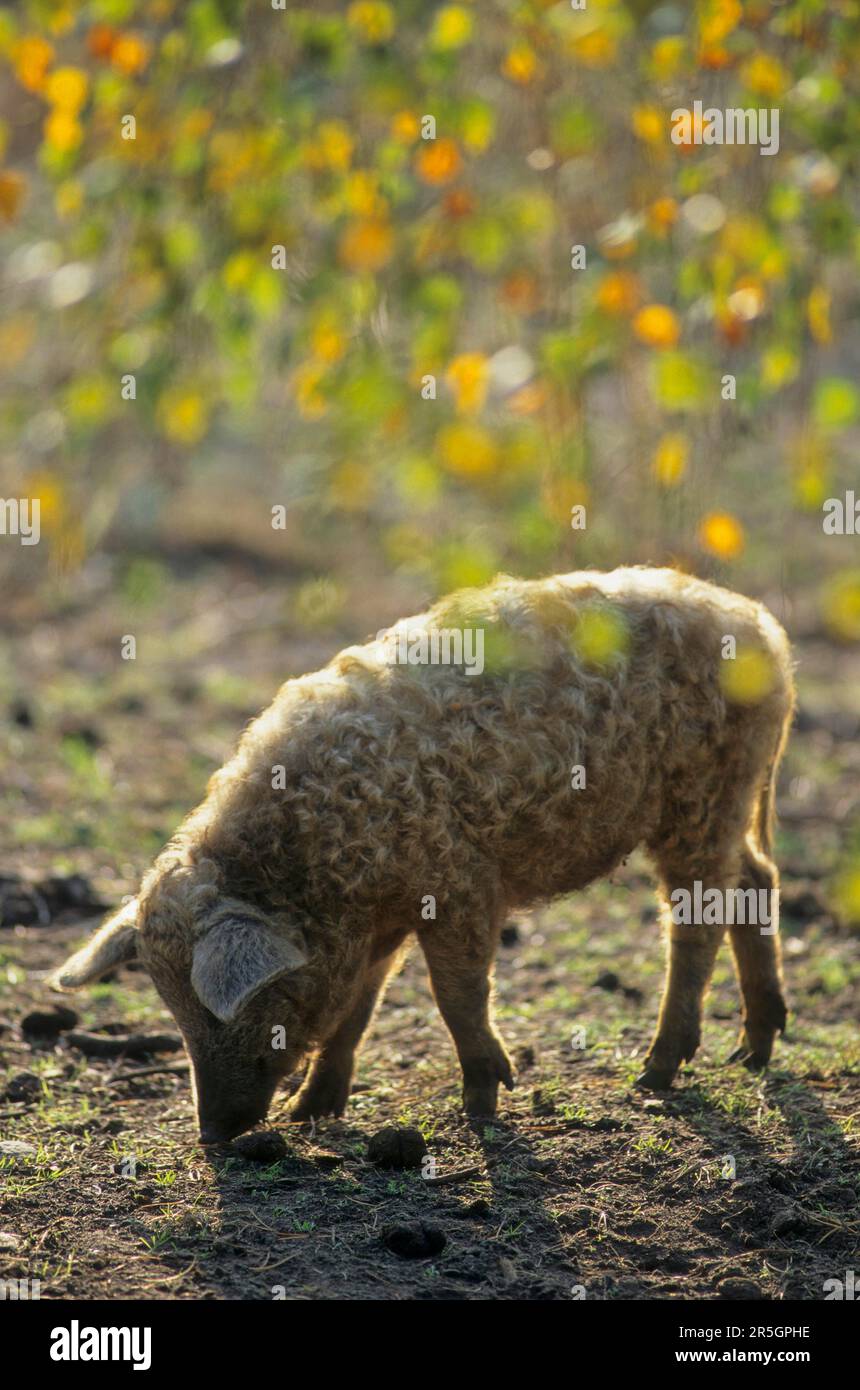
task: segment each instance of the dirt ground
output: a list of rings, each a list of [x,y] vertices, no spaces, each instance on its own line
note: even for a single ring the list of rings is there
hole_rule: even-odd
[[[181,1052],[132,1061],[90,1059],[69,1043],[25,1036],[21,1019],[53,1002],[40,979],[98,920],[94,902],[117,903],[201,792],[247,720],[266,704],[282,678],[319,666],[337,647],[397,615],[400,596],[366,594],[351,626],[321,634],[296,623],[287,586],[238,563],[175,577],[142,564],[118,588],[106,574],[76,603],[60,602],[44,621],[22,596],[9,615],[15,639],[0,676],[2,723],[0,998],[0,1139],[33,1146],[0,1159],[0,1278],[40,1280],[42,1298],[229,1299],[823,1299],[825,1282],[860,1268],[860,1039],[857,1031],[860,936],[833,909],[831,885],[860,820],[860,657],[809,630],[798,641],[801,705],[781,784],[779,857],[784,877],[783,932],[791,1020],[765,1077],[726,1063],[738,1029],[738,997],[726,949],[720,956],[699,1053],[665,1099],[632,1087],[656,1017],[664,962],[647,865],[633,858],[617,878],[509,924],[497,969],[497,1017],[519,1074],[494,1123],[467,1122],[459,1110],[458,1065],[416,953],[392,983],[360,1059],[347,1116],[312,1129],[282,1123],[277,1100],[269,1122],[287,1138],[287,1156],[266,1165],[198,1146]],[[129,971],[70,1002],[86,1030],[171,1033],[173,1024],[141,972]],[[369,1137],[390,1124],[420,1128],[434,1163],[422,1170],[381,1170],[367,1158]],[[137,660],[119,660],[120,636],[137,634]],[[415,1259],[398,1252],[411,1241],[426,1252]]]

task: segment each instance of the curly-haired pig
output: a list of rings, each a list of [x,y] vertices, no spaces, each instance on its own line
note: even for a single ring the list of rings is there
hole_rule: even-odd
[[[668,945],[668,972],[659,1019],[640,1082],[663,1089],[698,1048],[702,1000],[727,922],[744,1003],[739,1055],[754,1068],[765,1065],[786,1018],[775,926],[738,925],[701,912],[685,921],[672,904],[713,890],[775,895],[778,874],[771,857],[772,789],[794,704],[788,639],[775,619],[758,603],[673,570],[637,567],[524,581],[501,577],[484,589],[461,593],[334,658],[324,670],[285,682],[268,709],[247,728],[232,759],[212,777],[208,791],[145,876],[138,897],[115,915],[52,978],[57,989],[76,989],[136,957],[177,1019],[191,1059],[198,1120],[203,1141],[225,1140],[264,1118],[278,1084],[310,1056],[308,1073],[290,1108],[292,1119],[341,1114],[348,1100],[355,1053],[385,983],[410,938],[418,937],[436,1000],[459,1053],[466,1112],[493,1115],[499,1083],[514,1085],[511,1064],[491,1018],[491,972],[506,914],[587,886],[642,846],[657,870]]]

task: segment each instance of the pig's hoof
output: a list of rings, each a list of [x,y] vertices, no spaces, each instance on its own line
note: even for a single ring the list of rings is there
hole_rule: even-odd
[[[344,1078],[325,1078],[300,1089],[290,1104],[288,1111],[288,1118],[296,1123],[329,1117],[340,1117],[344,1112],[349,1098],[351,1077]]]
[[[751,1071],[760,1071],[766,1068],[770,1061],[776,1033],[784,1033],[787,1020],[787,1008],[781,994],[773,993],[759,1001],[753,1018],[746,1019],[740,1033],[737,1046],[727,1060],[727,1064],[740,1063]]]
[[[345,1108],[345,1103],[325,1102],[317,1100],[313,1097],[308,1097],[304,1099],[297,1097],[288,1109],[287,1116],[291,1122],[308,1122],[329,1117],[337,1118],[343,1115]]]
[[[739,1044],[727,1059],[727,1065],[739,1063],[752,1072],[762,1071],[767,1067],[770,1060],[771,1046],[761,1046],[757,1048],[752,1048],[746,1038],[742,1034]]]
[[[465,1111],[470,1116],[495,1116],[497,1108],[497,1092],[500,1081],[508,1090],[513,1090],[515,1082],[511,1062],[500,1042],[496,1048],[491,1060],[484,1058],[468,1067],[464,1074],[463,1101]]]
[[[497,1083],[490,1086],[464,1086],[463,1099],[464,1109],[467,1115],[474,1118],[482,1117],[489,1118],[496,1116],[497,1106]]]
[[[665,1091],[670,1089],[675,1075],[675,1069],[664,1068],[649,1064],[637,1078],[635,1084],[638,1088],[653,1091]]]

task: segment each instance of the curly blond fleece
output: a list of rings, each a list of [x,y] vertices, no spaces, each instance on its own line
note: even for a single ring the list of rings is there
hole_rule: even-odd
[[[461,1057],[467,1109],[492,1114],[499,1081],[512,1085],[511,1067],[490,1020],[489,975],[506,912],[582,888],[643,846],[655,865],[664,902],[677,887],[777,887],[771,849],[773,782],[793,708],[790,650],[782,628],[761,604],[673,570],[637,567],[524,581],[502,576],[484,589],[460,593],[399,624],[391,636],[467,628],[483,633],[485,670],[469,675],[462,665],[392,665],[390,639],[347,648],[319,672],[286,682],[269,708],[246,731],[235,753],[144,881],[136,923],[140,952],[183,1027],[210,1113],[225,1132],[251,1113],[233,1101],[250,1084],[237,1057],[258,1050],[266,1028],[289,1015],[292,1040],[283,1065],[312,1048],[318,1054],[294,1106],[297,1117],[342,1110],[347,1097],[354,1050],[401,945],[414,931],[426,956],[436,997]],[[702,1000],[723,927],[676,925],[665,911],[670,960],[660,1022],[640,1081],[665,1087],[698,1044]],[[785,1021],[776,938],[750,925],[729,928],[745,1006],[739,1053],[750,1065],[763,1066]],[[271,941],[288,939],[302,962],[266,969]],[[213,1034],[213,1011],[229,1034]]]

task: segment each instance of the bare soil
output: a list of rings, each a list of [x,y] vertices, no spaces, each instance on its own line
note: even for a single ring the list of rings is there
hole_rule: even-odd
[[[315,1128],[285,1124],[277,1100],[269,1124],[286,1137],[287,1156],[269,1164],[198,1146],[182,1052],[137,1059],[89,1057],[62,1040],[31,1039],[20,1030],[25,1014],[55,1002],[39,980],[98,920],[91,899],[118,903],[222,762],[243,723],[266,704],[282,678],[320,665],[338,646],[396,615],[398,597],[388,594],[341,631],[310,634],[293,623],[287,594],[251,571],[233,568],[132,586],[121,606],[111,585],[35,624],[25,598],[11,613],[17,653],[2,674],[4,780],[0,877],[12,921],[0,929],[0,1096],[0,1139],[26,1141],[34,1152],[0,1161],[0,1278],[39,1279],[42,1298],[225,1299],[657,1299],[823,1299],[825,1282],[860,1268],[860,1040],[857,1027],[860,933],[840,918],[831,894],[835,874],[858,850],[860,657],[810,632],[798,643],[801,707],[781,786],[779,856],[784,876],[783,939],[792,1016],[768,1074],[755,1076],[724,1061],[734,1048],[740,1007],[726,949],[707,1003],[702,1048],[665,1099],[640,1093],[632,1086],[656,1017],[664,961],[647,867],[634,859],[611,881],[510,924],[496,970],[498,1019],[519,1075],[495,1122],[467,1122],[459,1108],[458,1068],[416,953],[392,983],[360,1059],[347,1115]],[[142,972],[129,972],[70,1002],[84,1030],[166,1034],[175,1029]],[[418,1127],[433,1162],[423,1170],[381,1170],[367,1158],[368,1139],[386,1124]],[[138,634],[138,660],[119,661],[119,636]],[[435,1254],[396,1254],[428,1240]],[[571,1045],[576,1029],[585,1029],[585,1047]]]

